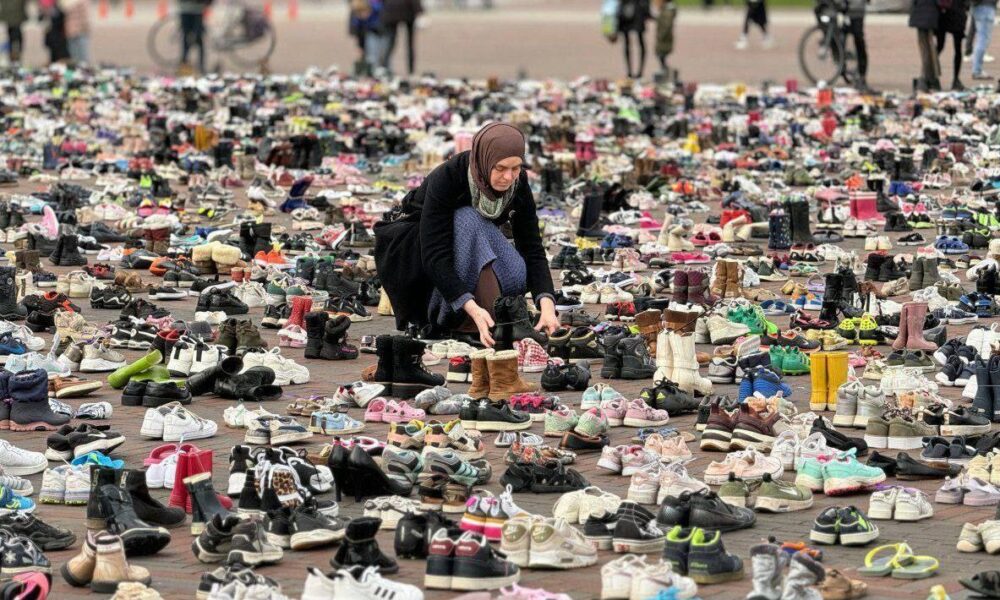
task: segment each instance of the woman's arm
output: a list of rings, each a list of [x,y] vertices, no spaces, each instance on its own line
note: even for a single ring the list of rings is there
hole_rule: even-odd
[[[455,312],[462,310],[464,303],[473,297],[471,293],[466,292],[455,271],[453,252],[454,226],[454,214],[457,207],[455,199],[461,192],[451,185],[449,170],[445,165],[437,169],[429,176],[421,213],[419,237],[421,249],[421,258],[424,270]]]

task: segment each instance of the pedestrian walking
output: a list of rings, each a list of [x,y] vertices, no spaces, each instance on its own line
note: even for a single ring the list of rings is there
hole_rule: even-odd
[[[651,17],[649,0],[619,0],[617,19],[618,32],[623,37],[624,47],[624,55],[627,68],[627,77],[641,79],[646,58],[646,48],[644,38],[646,23]],[[637,67],[633,71],[632,66],[633,47],[632,42],[633,36],[637,45],[638,55]]]
[[[654,0],[654,7],[656,11],[656,42],[655,53],[660,65],[661,73],[665,75],[668,73],[667,56],[672,53],[674,42],[674,27],[677,11],[676,4],[671,0]]]
[[[356,62],[355,71],[358,75],[372,74],[376,68],[381,66],[384,59],[386,44],[386,36],[383,28],[382,15],[384,6],[382,0],[351,0],[349,26],[351,34],[358,41],[360,52],[360,59]]]
[[[193,71],[188,62],[189,52],[196,47],[198,52],[198,73],[205,73],[204,20],[204,9],[211,4],[211,0],[179,0],[178,7],[182,40],[181,43],[180,72],[187,73]]]
[[[382,67],[391,72],[391,60],[396,44],[398,34],[400,29],[406,29],[407,73],[413,75],[415,68],[415,42],[416,20],[423,11],[422,0],[384,0],[382,22],[386,39],[384,56],[381,62]]]
[[[50,63],[62,62],[70,58],[65,30],[65,16],[55,0],[40,0],[39,5],[40,16],[45,20],[47,25],[44,35],[44,42],[49,52]]]
[[[918,86],[921,91],[936,91],[941,89],[940,82],[940,68],[934,35],[939,25],[940,11],[937,0],[914,0],[911,6],[908,23],[909,27],[917,29],[917,39],[921,62],[921,75]]]
[[[23,46],[22,24],[27,20],[27,0],[0,0],[0,20],[6,25],[7,29],[10,62],[16,64],[20,62]]]
[[[991,79],[983,71],[984,57],[991,42],[994,25],[994,20],[996,16],[997,0],[973,0],[972,11],[972,18],[975,28],[975,34],[972,61],[972,79],[977,80]]]
[[[872,91],[867,82],[868,58],[865,31],[865,20],[867,0],[847,0],[846,12],[848,33],[853,41],[857,60],[857,79],[855,83],[857,89],[866,92]]]
[[[769,48],[773,46],[773,41],[767,30],[768,22],[766,3],[765,0],[746,0],[746,10],[742,33],[735,46],[737,50],[745,50],[748,46],[748,37],[751,24],[757,25],[760,29],[763,35],[762,47]]]
[[[964,86],[960,80],[961,67],[963,59],[962,52],[962,43],[968,18],[968,0],[951,0],[951,5],[945,6],[939,1],[942,10],[939,20],[938,28],[936,32],[937,48],[940,63],[940,56],[946,46],[948,35],[952,37],[954,48],[952,90],[963,90]]]
[[[75,63],[83,64],[89,62],[89,0],[59,0],[59,6],[65,16],[65,31],[70,59]]]

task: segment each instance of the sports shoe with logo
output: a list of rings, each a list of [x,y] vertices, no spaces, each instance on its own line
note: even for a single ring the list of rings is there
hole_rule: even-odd
[[[126,363],[125,357],[120,353],[113,350],[107,345],[103,343],[93,343],[83,347],[83,356],[80,362],[80,370],[83,372],[98,372],[113,371],[125,365]]]
[[[656,503],[661,505],[667,497],[679,497],[686,492],[693,494],[703,490],[707,491],[709,487],[704,482],[689,475],[685,466],[681,463],[673,463],[663,467],[659,474],[659,489],[657,494]]]
[[[757,495],[754,504],[754,510],[777,513],[804,510],[813,506],[813,495],[807,488],[788,482],[773,478],[769,474],[765,474],[757,491]]]
[[[726,482],[731,474],[745,481],[749,482],[761,480],[766,473],[775,478],[781,477],[783,468],[779,459],[763,455],[752,448],[739,452],[732,452],[722,461],[714,461],[706,467],[704,478],[709,485],[721,485]]]
[[[489,469],[480,468],[462,459],[456,452],[449,450],[431,452],[425,455],[425,472],[434,473],[446,476],[452,481],[469,486],[480,485],[489,479],[490,474]]]
[[[841,453],[840,455],[822,465],[823,492],[828,496],[843,495],[870,490],[886,479],[886,474],[881,468],[868,466],[859,462],[853,453]]]
[[[472,460],[482,458],[485,453],[484,445],[480,437],[468,433],[464,428],[460,420],[455,420],[445,423],[433,421],[427,423],[423,435],[424,446],[421,452],[425,455],[433,452],[452,451],[464,460]]]
[[[598,558],[597,551],[581,532],[572,526],[564,519],[544,519],[533,524],[530,534],[530,548],[528,566],[532,568],[567,569],[586,567],[596,564]]]
[[[573,430],[578,434],[589,437],[599,437],[607,433],[609,428],[608,419],[602,410],[598,408],[588,410],[581,415]]]

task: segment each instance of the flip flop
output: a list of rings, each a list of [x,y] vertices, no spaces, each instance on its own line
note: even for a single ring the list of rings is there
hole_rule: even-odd
[[[891,574],[892,578],[916,580],[931,577],[937,573],[939,566],[939,560],[930,556],[910,556],[908,562],[894,567]]]
[[[912,549],[905,543],[882,545],[873,549],[867,554],[864,561],[865,566],[858,569],[859,574],[871,576],[886,576],[891,574],[894,569],[907,565],[912,558]]]

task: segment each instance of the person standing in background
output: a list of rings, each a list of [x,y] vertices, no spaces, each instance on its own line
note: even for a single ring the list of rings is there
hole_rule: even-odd
[[[663,75],[668,75],[667,56],[672,53],[674,42],[674,25],[676,18],[677,10],[676,6],[672,0],[654,0],[654,7],[656,11],[656,40],[655,53]]]
[[[65,31],[65,17],[55,0],[39,0],[39,7],[40,17],[48,23],[44,36],[44,42],[49,51],[50,63],[63,62],[69,58],[68,46]]]
[[[20,63],[23,46],[22,24],[27,20],[27,0],[0,0],[0,20],[6,25],[8,38],[9,50],[9,59],[11,63],[16,64]]]
[[[972,79],[977,80],[984,80],[991,78],[983,72],[984,57],[991,41],[996,14],[997,0],[973,0],[972,17],[975,27],[975,33],[972,68]]]
[[[649,0],[620,0],[618,10],[618,32],[624,37],[624,53],[627,70],[627,77],[641,79],[646,58],[646,50],[644,38],[646,23],[651,17]],[[632,70],[632,43],[630,34],[634,34],[638,45],[639,56],[636,71]]]
[[[191,68],[188,63],[188,56],[193,47],[198,46],[198,73],[205,73],[204,22],[204,10],[212,1],[194,0],[179,0],[178,5],[182,43],[180,62],[180,72],[190,74]]]
[[[88,0],[59,0],[59,6],[65,16],[65,30],[70,58],[74,63],[83,64],[89,62],[89,9]]]
[[[944,7],[939,0],[939,5],[942,9],[936,34],[937,48],[940,64],[940,56],[946,45],[948,35],[951,34],[954,46],[952,90],[963,90],[964,86],[960,80],[961,65],[963,60],[962,51],[962,41],[968,16],[967,5],[967,0],[951,0],[951,6]]]
[[[423,11],[421,0],[384,0],[382,20],[386,38],[385,52],[381,65],[391,72],[391,59],[395,48],[398,32],[401,27],[406,28],[407,47],[407,73],[413,76],[415,69],[415,38],[416,20]]]
[[[773,46],[773,41],[767,30],[768,20],[767,9],[765,0],[746,0],[746,12],[741,36],[735,45],[736,49],[741,50],[745,50],[748,46],[748,37],[751,24],[756,24],[761,30],[763,34],[763,40],[762,44],[764,48],[769,48]]]
[[[941,11],[938,6],[938,0],[914,0],[911,6],[909,15],[908,26],[917,30],[918,47],[921,61],[921,76],[919,87],[920,91],[937,91],[941,90],[940,81],[940,67],[936,50],[936,44],[933,39],[934,33],[938,29]]]

